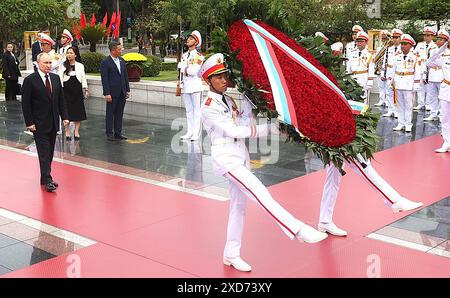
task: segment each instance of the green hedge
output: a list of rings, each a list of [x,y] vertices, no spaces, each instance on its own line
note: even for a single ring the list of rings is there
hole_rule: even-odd
[[[147,61],[143,63],[143,77],[154,77],[159,75],[161,68],[161,61],[159,57],[148,55],[150,56],[146,56],[148,60]]]
[[[162,63],[161,66],[161,71],[177,71],[177,64],[178,66],[177,62],[169,62],[165,63]]]
[[[101,62],[107,57],[101,53],[93,52],[82,53],[82,61],[85,67],[85,72],[90,73],[96,73],[100,72],[100,68]]]

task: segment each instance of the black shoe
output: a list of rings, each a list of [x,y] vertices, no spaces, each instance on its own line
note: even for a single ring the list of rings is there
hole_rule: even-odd
[[[46,184],[45,187],[46,191],[49,192],[55,192],[56,190],[56,186],[51,182],[50,182]]]
[[[71,140],[71,136],[66,136],[65,139],[66,137],[66,141],[70,141]]]
[[[108,141],[115,141],[116,140],[114,136],[110,135],[108,135],[107,138]]]
[[[121,135],[115,135],[115,139],[120,140],[127,140],[127,137],[124,136],[120,134]]]
[[[49,183],[52,183],[57,189],[59,185],[56,181],[55,181],[53,180]]]
[[[80,137],[74,136],[74,140],[76,141],[80,140]]]

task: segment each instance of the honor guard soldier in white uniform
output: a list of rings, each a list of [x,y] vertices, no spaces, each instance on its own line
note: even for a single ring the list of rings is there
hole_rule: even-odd
[[[401,49],[400,40],[403,33],[400,29],[393,29],[392,34],[393,42],[393,46],[389,47],[385,54],[383,65],[382,70],[383,68],[381,80],[387,81],[389,80],[388,75],[392,69],[395,55],[401,53]],[[386,117],[393,117],[397,118],[397,115],[395,107],[396,103],[394,101],[394,93],[392,88],[386,82],[386,91],[387,105],[388,111],[381,116]]]
[[[49,54],[52,60],[52,65],[50,73],[51,72],[57,74],[58,74],[59,59],[58,56],[52,48],[55,44],[55,42],[51,37],[44,33],[41,33],[41,43],[42,51]]]
[[[370,92],[372,88],[373,84],[373,80],[375,76],[374,71],[374,65],[372,61],[373,55],[368,51],[367,46],[369,39],[369,35],[363,31],[357,32],[356,41],[357,48],[348,55],[349,59],[347,65],[347,73],[352,75],[352,76],[364,90],[364,95],[365,103],[368,103]]]
[[[450,45],[449,43],[450,35],[446,30],[441,30],[438,32],[436,44],[440,47],[438,51],[434,52],[426,64],[427,67],[440,67],[443,72],[443,80],[440,86],[439,96],[441,107],[440,118],[442,129],[442,135],[444,139],[444,142],[440,149],[436,149],[436,153],[441,153],[450,152]]]
[[[350,53],[352,53],[357,47],[355,42],[357,33],[361,31],[364,31],[362,27],[358,25],[354,25],[352,28],[352,39],[353,41],[346,44],[345,51],[345,55],[346,61],[348,61]]]
[[[201,78],[197,75],[204,61],[204,56],[196,49],[201,47],[202,39],[199,31],[194,30],[187,39],[186,43],[188,47],[188,51],[184,53],[178,66],[180,70],[180,84],[182,85],[183,97],[185,103],[187,122],[187,133],[180,138],[186,140],[197,141],[200,137],[202,132],[200,111],[201,105],[203,87]]]
[[[377,70],[378,69],[375,69],[376,73],[379,93],[379,102],[373,105],[376,106],[387,106],[386,89],[386,80],[382,80],[383,72],[384,72],[383,65],[383,61],[381,61],[381,69]],[[390,37],[390,32],[386,30],[382,30],[380,33],[381,40],[381,44],[376,50],[374,57],[376,57],[383,48],[383,45],[387,42]],[[384,55],[382,59],[384,59],[385,55]]]
[[[407,34],[401,36],[401,47],[402,53],[395,55],[392,69],[389,75],[389,85],[393,88],[395,95],[398,99],[397,111],[398,117],[398,125],[392,130],[397,131],[405,130],[407,132],[411,132],[413,126],[412,121],[412,108],[414,97],[414,92],[419,90],[420,81],[422,73],[422,68],[419,63],[420,58],[413,53],[412,48],[416,44],[413,38]]]
[[[434,36],[436,35],[436,31],[431,27],[425,27],[423,31],[423,37],[424,41],[418,43],[414,50],[416,55],[420,56],[420,64],[423,65],[427,61],[430,56],[430,49],[437,47],[433,41]],[[427,95],[427,87],[425,83],[426,79],[426,73],[423,79],[421,81],[419,90],[417,93],[417,105],[412,109],[417,111],[423,109],[431,110],[431,107],[429,105],[429,99]]]
[[[68,48],[72,47],[72,44],[73,38],[70,32],[66,29],[64,29],[60,39],[61,43],[61,47],[58,52],[58,54],[64,57],[65,57],[66,53]]]
[[[423,81],[426,87],[426,101],[430,109],[430,115],[422,120],[426,121],[435,121],[439,119],[438,116],[440,111],[439,92],[441,84],[444,78],[443,70],[439,65],[427,66],[424,64],[423,70],[424,70],[422,81]],[[428,50],[427,60],[436,52],[438,51],[438,46],[433,41],[433,45],[430,46]]]
[[[333,55],[335,56],[339,56],[343,54],[343,50],[344,48],[342,43],[340,42],[336,42],[331,45],[331,50]]]
[[[257,125],[253,124],[252,105],[248,100],[243,102],[240,109],[233,99],[223,94],[227,90],[228,72],[224,64],[224,58],[222,54],[213,54],[202,66],[200,74],[210,87],[209,91],[202,104],[202,121],[211,141],[211,154],[215,173],[229,179],[229,189],[231,198],[226,242],[223,261],[225,265],[232,266],[239,271],[250,271],[252,267],[240,258],[240,251],[245,220],[246,201],[251,199],[261,206],[266,213],[273,218],[289,238],[311,243],[319,242],[328,236],[320,232],[296,219],[272,198],[268,190],[250,170],[250,163],[249,154],[245,142],[246,138],[264,137],[270,134],[278,134],[278,128],[273,124],[263,124]]]

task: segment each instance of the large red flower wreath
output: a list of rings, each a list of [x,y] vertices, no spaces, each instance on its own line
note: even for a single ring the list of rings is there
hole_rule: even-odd
[[[341,98],[305,69],[290,58],[278,48],[274,47],[275,54],[280,64],[292,98],[297,117],[300,132],[316,143],[331,147],[338,147],[349,143],[354,139],[356,132],[355,120],[349,107]],[[243,68],[242,73],[245,79],[254,81],[255,85],[264,90],[271,92],[270,84],[264,67],[250,32],[243,21],[238,21],[231,25],[228,31],[229,48],[234,52],[239,50],[238,60],[242,62]],[[305,49],[285,34],[260,21],[255,22],[268,31],[312,64],[328,77],[332,82],[339,86],[334,76],[323,66]],[[263,93],[262,96],[267,102],[268,109],[275,109],[272,93]]]

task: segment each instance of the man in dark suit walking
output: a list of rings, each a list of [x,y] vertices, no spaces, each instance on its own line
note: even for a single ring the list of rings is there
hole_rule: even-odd
[[[6,84],[5,96],[6,100],[17,100],[17,94],[19,93],[18,86],[18,79],[21,75],[19,68],[19,61],[13,52],[14,48],[14,43],[8,43],[6,50],[2,57],[2,68],[3,76],[5,80]]]
[[[41,176],[40,182],[48,192],[54,192],[58,186],[51,176],[51,165],[53,157],[57,131],[60,126],[59,118],[61,117],[65,126],[69,124],[67,109],[59,76],[50,72],[52,64],[52,60],[49,54],[42,53],[37,56],[38,71],[29,75],[23,82],[22,107],[25,122],[28,130],[33,132],[39,159]]]
[[[123,113],[126,101],[126,100],[130,95],[130,89],[125,61],[120,57],[122,48],[118,42],[112,41],[109,46],[110,51],[110,55],[101,62],[101,77],[103,88],[103,94],[106,100],[106,134],[109,141],[128,139],[122,135],[122,125]]]

